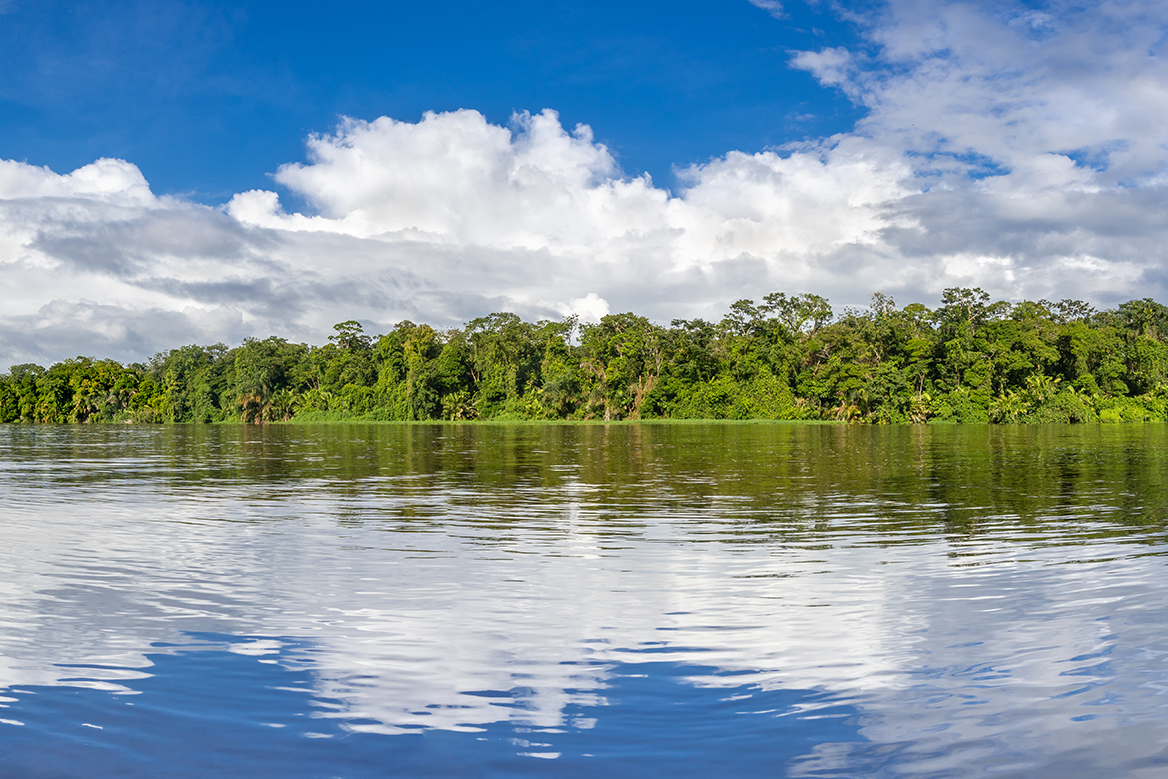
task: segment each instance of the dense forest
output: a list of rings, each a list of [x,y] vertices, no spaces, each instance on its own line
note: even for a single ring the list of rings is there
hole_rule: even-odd
[[[0,377],[0,422],[273,422],[294,420],[475,420],[798,419],[890,423],[935,421],[1000,423],[1165,420],[1168,416],[1168,308],[1150,299],[1131,301],[1101,312],[1078,300],[995,302],[982,289],[947,289],[937,309],[914,303],[899,309],[891,298],[876,292],[869,308],[834,314],[827,300],[814,294],[769,293],[761,302],[738,300],[720,322],[675,319],[667,328],[630,313],[608,315],[593,325],[574,320],[527,322],[510,313],[495,313],[446,331],[404,320],[386,335],[367,336],[357,321],[340,322],[325,346],[297,344],[276,337],[247,339],[238,347],[190,345],[160,353],[145,365],[78,357],[45,367],[19,364]]]

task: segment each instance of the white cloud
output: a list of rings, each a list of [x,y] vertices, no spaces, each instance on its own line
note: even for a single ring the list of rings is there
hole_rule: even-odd
[[[244,191],[219,210],[154,196],[138,169],[128,162],[102,159],[65,176],[21,162],[0,161],[0,364],[90,353],[138,359],[181,342],[226,340],[269,333],[320,342],[333,322],[357,317],[376,330],[404,317],[446,326],[498,309],[533,317],[632,310],[663,321],[682,316],[717,316],[729,301],[775,290],[820,292],[839,304],[861,304],[878,288],[902,301],[934,302],[944,286],[977,285],[1005,297],[1085,297],[1100,305],[1165,292],[1167,148],[1160,124],[1168,106],[1168,76],[1160,52],[1168,11],[1154,3],[1110,3],[1037,12],[1019,6],[904,0],[853,20],[866,36],[864,48],[795,53],[791,62],[870,109],[855,131],[816,142],[752,153],[737,151],[680,172],[681,190],[668,192],[645,176],[625,177],[610,152],[582,125],[567,131],[552,110],[515,116],[509,128],[491,124],[475,110],[427,114],[418,122],[345,119],[333,133],[308,138],[308,161],[281,166],[274,181],[310,207],[302,213],[287,209],[276,192]]]
[[[801,53],[793,61],[827,84],[841,87],[873,111],[857,130],[886,145],[920,154],[980,155],[1008,169],[1033,167],[1043,155],[1094,156],[1107,165],[1107,171],[1090,171],[1088,186],[1153,183],[1164,175],[1165,153],[1159,121],[1168,105],[1168,67],[1161,58],[1168,12],[1162,3],[1126,2],[1060,7],[1055,15],[1041,14],[1012,3],[925,2],[920,0],[902,0],[884,5],[878,16],[863,20],[876,53],[868,55],[836,49]],[[1082,171],[1068,171],[1066,178],[1045,178],[1046,186],[1083,187]]]
[[[781,3],[776,0],[749,0],[750,4],[756,7],[766,11],[774,18],[779,19],[783,18],[783,7]]]
[[[589,292],[586,296],[556,305],[556,310],[563,316],[577,316],[582,322],[596,323],[612,312],[607,301],[593,292]]]
[[[104,196],[115,202],[127,205],[148,206],[156,202],[146,181],[136,166],[120,160],[102,158],[67,175],[57,175],[45,167],[37,167],[8,160],[0,160],[0,199],[6,200],[24,198]]]

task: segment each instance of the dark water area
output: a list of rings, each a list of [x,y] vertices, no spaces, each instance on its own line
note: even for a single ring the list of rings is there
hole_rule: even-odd
[[[0,777],[764,776],[785,777],[1158,777],[1168,775],[1168,425],[899,427],[670,424],[666,425],[369,425],[238,427],[0,426]]]

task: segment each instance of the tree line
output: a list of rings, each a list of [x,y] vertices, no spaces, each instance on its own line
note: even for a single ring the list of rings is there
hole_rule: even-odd
[[[924,422],[1112,422],[1168,419],[1168,308],[1148,298],[1099,312],[1080,300],[996,302],[980,288],[951,288],[935,310],[916,303],[899,308],[890,297],[876,292],[868,308],[836,314],[821,295],[776,293],[734,303],[719,322],[676,319],[667,328],[632,313],[611,314],[592,324],[575,320],[527,322],[512,313],[495,313],[445,331],[403,320],[385,335],[368,336],[356,320],[339,323],[325,345],[296,344],[277,337],[246,339],[239,347],[189,345],[156,354],[146,365],[78,357],[46,367],[18,364],[0,377],[0,422],[262,423],[295,420],[478,420],[799,419],[887,423]]]

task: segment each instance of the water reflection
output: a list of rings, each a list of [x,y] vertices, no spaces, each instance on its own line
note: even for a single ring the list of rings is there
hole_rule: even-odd
[[[332,716],[346,704],[320,695],[311,669],[313,647],[295,639],[194,634],[182,645],[162,647],[166,652],[151,655],[150,673],[130,683],[124,695],[56,687],[26,687],[14,692],[8,704],[19,709],[23,722],[8,721],[4,749],[6,771],[14,775],[84,775],[99,767],[102,775],[195,777],[239,774],[241,757],[253,776],[376,776],[393,775],[468,776],[492,765],[507,765],[510,775],[546,775],[549,767],[539,761],[556,760],[557,776],[643,776],[639,762],[651,753],[655,769],[673,776],[714,776],[726,766],[725,752],[738,753],[737,769],[763,776],[826,741],[857,742],[856,711],[817,691],[763,691],[727,676],[724,688],[695,687],[689,679],[723,675],[717,668],[679,665],[645,658],[607,668],[603,695],[575,696],[557,727],[542,726],[526,718],[531,709],[524,688],[465,691],[511,714],[480,727],[449,730],[418,727],[392,740],[367,734],[361,719]],[[167,744],[165,764],[142,765],[141,756],[157,750]]]
[[[0,428],[0,489],[4,496],[0,670],[7,734],[19,731],[30,756],[59,736],[35,707],[150,705],[183,714],[209,740],[222,717],[256,733],[254,760],[286,745],[329,741],[306,734],[363,739],[351,759],[411,771],[404,739],[424,737],[496,775],[521,775],[533,755],[556,755],[557,772],[588,772],[584,755],[644,755],[629,774],[666,758],[705,776],[703,755],[756,774],[745,760],[769,760],[779,775],[1100,775],[1121,766],[1127,776],[1154,775],[1165,756],[1164,616],[1165,427],[913,428],[673,426],[344,426],[320,428]],[[133,717],[117,726],[134,738],[115,742],[137,766],[164,757],[171,736]],[[170,689],[179,679],[191,689],[247,690],[269,713]],[[270,727],[277,710],[304,714],[316,730]]]

